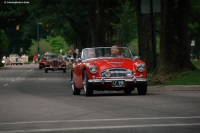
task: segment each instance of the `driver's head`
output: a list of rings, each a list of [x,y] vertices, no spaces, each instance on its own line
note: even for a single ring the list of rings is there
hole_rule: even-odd
[[[119,49],[117,45],[113,45],[111,48],[111,53],[114,57],[115,56],[119,54]]]

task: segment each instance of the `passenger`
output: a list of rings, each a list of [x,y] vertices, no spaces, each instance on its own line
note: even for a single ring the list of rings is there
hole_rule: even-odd
[[[96,57],[95,50],[93,49],[89,49],[88,52],[88,58],[95,58]]]

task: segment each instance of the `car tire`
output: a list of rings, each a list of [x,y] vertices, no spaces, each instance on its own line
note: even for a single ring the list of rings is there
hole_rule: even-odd
[[[137,90],[139,95],[146,95],[147,91],[147,83],[146,82],[141,84],[140,83],[137,87]]]
[[[66,73],[66,69],[63,69],[63,73]]]
[[[84,91],[86,96],[92,96],[93,94],[93,90],[91,86],[91,84],[89,84],[88,80],[88,76],[86,70],[85,70],[83,74],[85,75],[83,75],[83,79]]]
[[[45,69],[45,73],[48,73],[48,71],[49,70]]]
[[[72,77],[71,80],[72,78],[71,82],[71,86],[73,94],[74,95],[80,95],[81,90],[75,87],[73,75]]]

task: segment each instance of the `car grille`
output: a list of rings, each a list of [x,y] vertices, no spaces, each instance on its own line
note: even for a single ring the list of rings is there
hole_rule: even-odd
[[[126,75],[126,71],[128,70],[124,69],[111,69],[109,70],[111,74],[110,78],[111,77],[125,77]],[[102,74],[101,75],[104,77],[105,77],[104,74],[105,71],[104,71],[100,73]]]
[[[58,67],[59,65],[59,61],[57,60],[53,60],[51,64],[52,64],[52,67]]]

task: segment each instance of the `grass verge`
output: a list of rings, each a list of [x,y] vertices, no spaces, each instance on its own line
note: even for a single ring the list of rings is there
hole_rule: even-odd
[[[180,73],[181,74],[177,75],[177,78],[167,81],[164,83],[162,84],[165,85],[200,85],[200,66],[200,62],[196,61],[191,62],[199,69],[199,72],[198,70],[196,71],[192,71]]]

